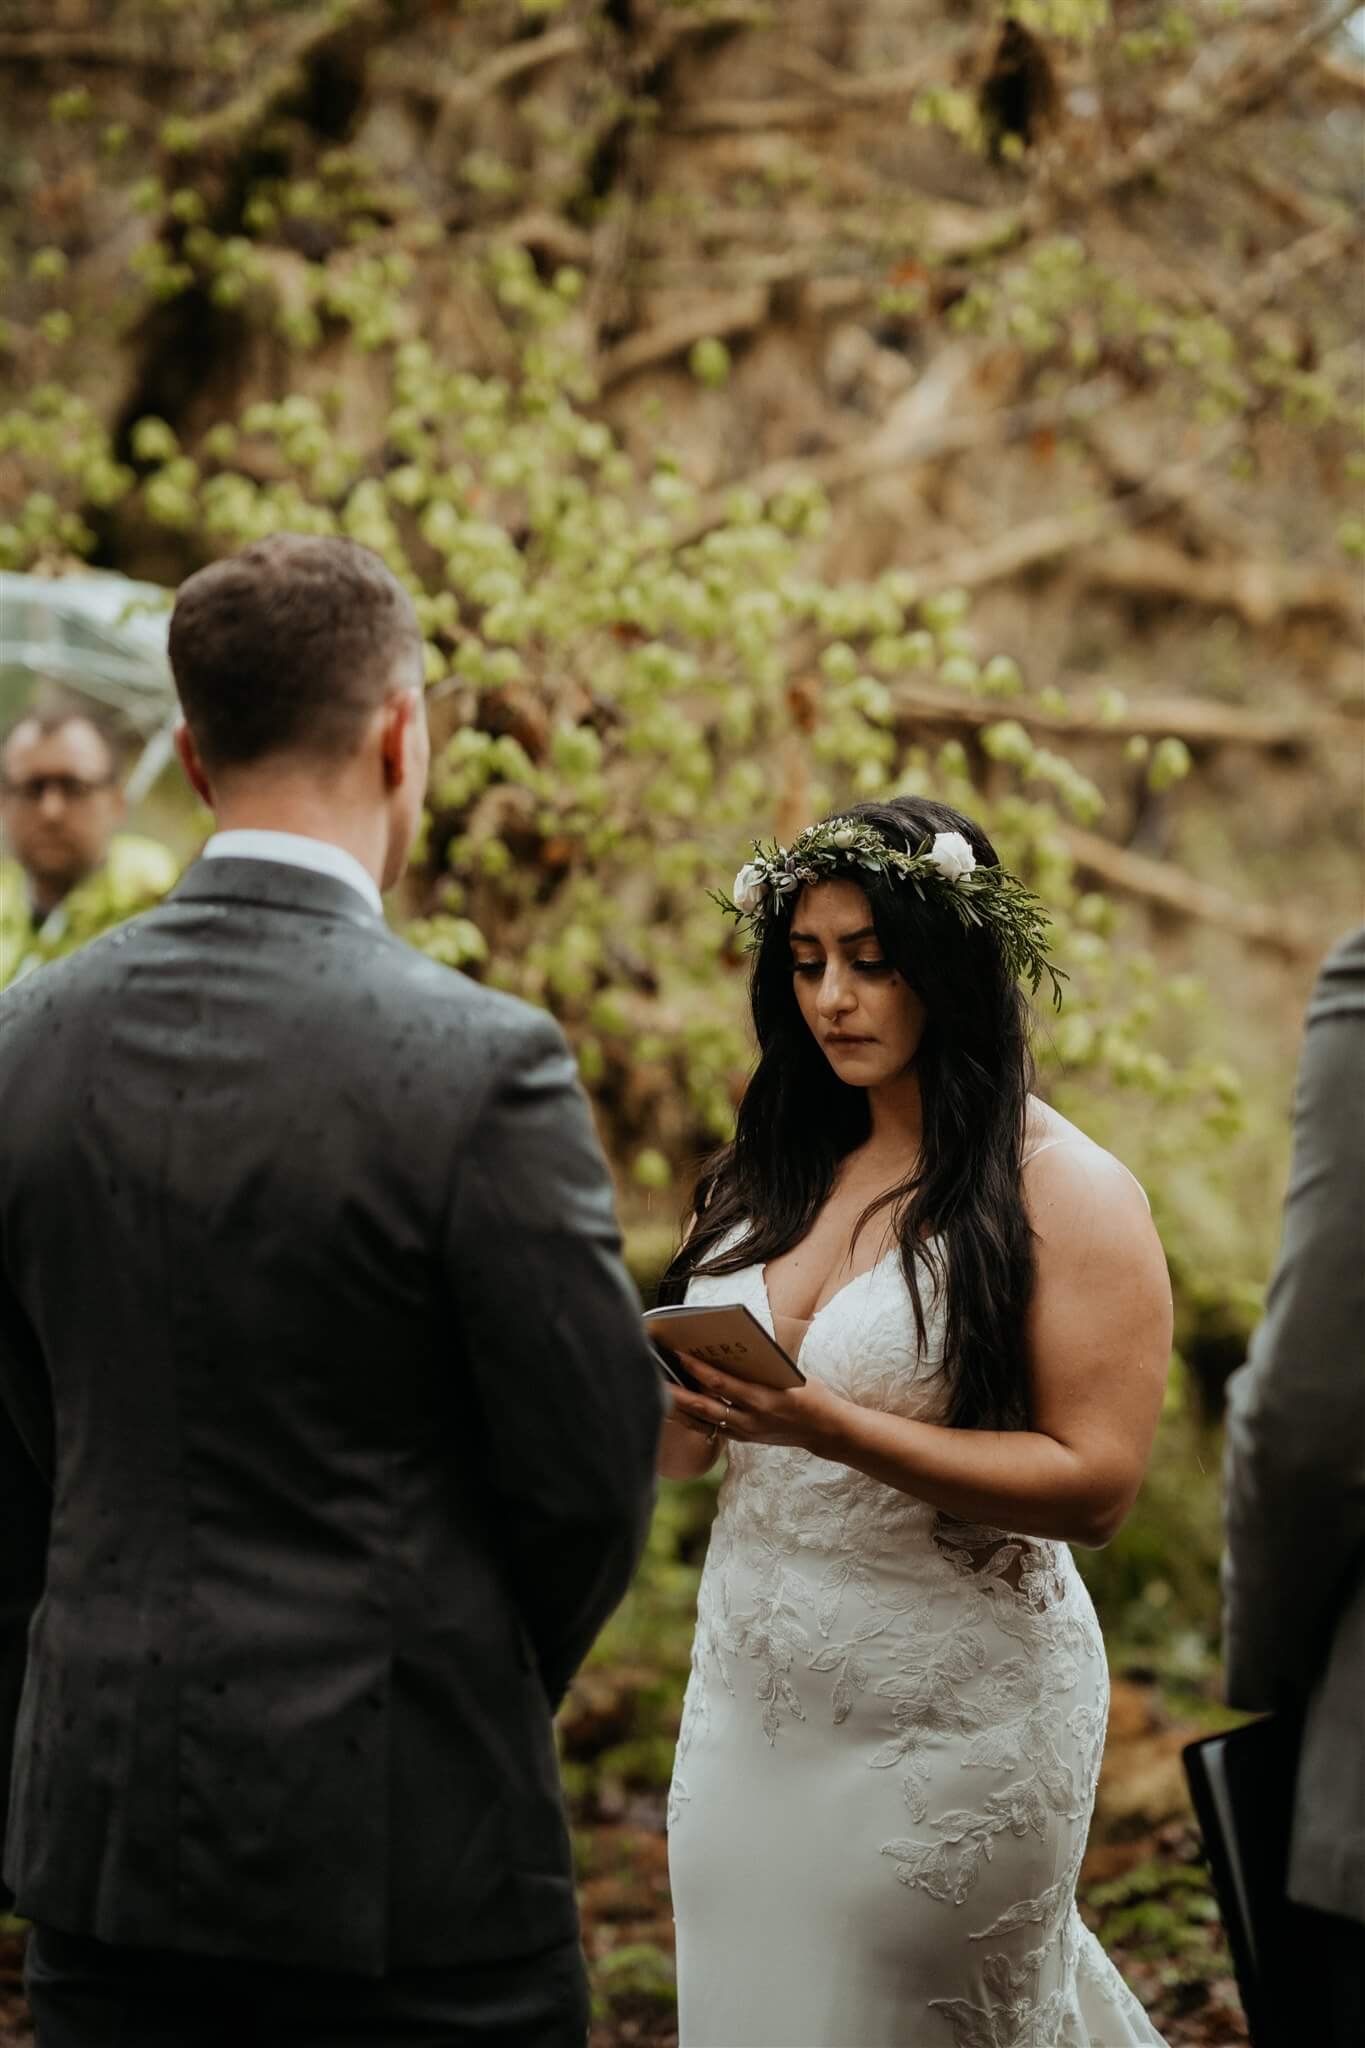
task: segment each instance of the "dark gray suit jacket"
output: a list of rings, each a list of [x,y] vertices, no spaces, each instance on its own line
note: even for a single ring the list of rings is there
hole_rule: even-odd
[[[1364,928],[1338,946],[1323,966],[1310,1006],[1298,1081],[1292,1166],[1279,1256],[1248,1362],[1230,1381],[1226,1467],[1225,1648],[1229,1700],[1247,1710],[1307,1708],[1297,1785],[1289,1889],[1297,1902],[1365,1922],[1365,932]]]
[[[651,1508],[661,1384],[620,1257],[608,1177],[562,1033],[545,1015],[444,969],[398,941],[345,882],[272,862],[202,861],[164,905],[5,993],[0,1009],[0,1713],[11,1705],[31,1611],[5,1870],[23,1914],[110,1942],[271,1959],[354,1972],[517,1956],[572,1937],[577,1921],[551,1723],[552,1706],[632,1575]]]

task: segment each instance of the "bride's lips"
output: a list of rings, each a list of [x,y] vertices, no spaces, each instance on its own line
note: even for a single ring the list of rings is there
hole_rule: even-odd
[[[825,1041],[826,1045],[848,1048],[873,1044],[875,1040],[870,1037],[835,1034],[829,1034]]]

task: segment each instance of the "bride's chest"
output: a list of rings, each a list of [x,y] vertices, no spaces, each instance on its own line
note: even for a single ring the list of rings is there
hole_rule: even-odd
[[[938,1290],[927,1268],[920,1281],[922,1329],[898,1254],[893,1251],[873,1268],[854,1277],[804,1324],[774,1318],[761,1265],[722,1277],[700,1276],[691,1281],[687,1299],[692,1302],[740,1302],[795,1356],[803,1373],[862,1406],[907,1417],[933,1419],[941,1407],[943,1330]]]
[[[862,1198],[837,1195],[828,1201],[805,1236],[798,1243],[768,1261],[761,1269],[760,1280],[773,1321],[777,1326],[802,1327],[829,1308],[846,1287],[870,1271],[894,1250],[895,1239],[884,1209],[860,1228],[866,1205]]]

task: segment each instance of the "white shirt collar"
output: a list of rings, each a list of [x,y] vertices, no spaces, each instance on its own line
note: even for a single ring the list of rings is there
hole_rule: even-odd
[[[382,898],[373,877],[353,854],[332,842],[292,832],[250,828],[214,833],[202,850],[201,858],[244,858],[285,864],[332,876],[357,890],[376,913],[383,916]]]

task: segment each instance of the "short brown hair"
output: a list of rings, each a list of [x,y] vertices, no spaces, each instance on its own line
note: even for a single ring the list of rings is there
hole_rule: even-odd
[[[292,753],[335,761],[355,750],[368,718],[392,690],[403,654],[420,654],[421,634],[410,595],[377,554],[349,539],[281,533],[259,541],[193,574],[180,588],[169,628],[170,659],[184,716],[205,763],[216,768],[248,765],[272,755]]]
[[[34,729],[41,738],[48,738],[73,723],[83,723],[95,732],[107,753],[111,780],[117,774],[122,746],[122,735],[113,718],[100,706],[93,705],[57,686],[44,684],[35,697],[0,735],[0,778],[3,774],[3,760],[12,739],[22,730]]]

